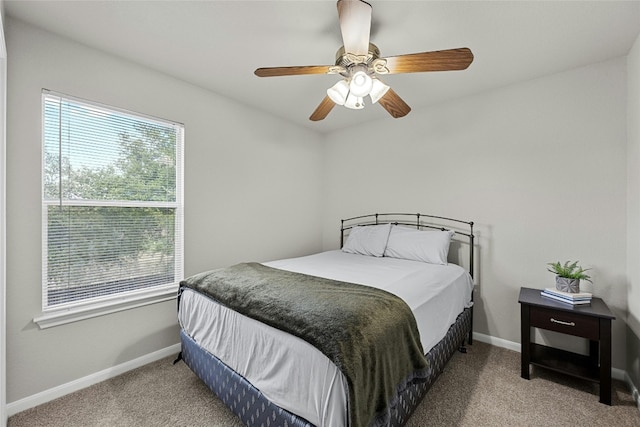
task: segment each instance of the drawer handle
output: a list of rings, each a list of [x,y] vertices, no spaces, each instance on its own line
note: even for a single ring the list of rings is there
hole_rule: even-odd
[[[575,326],[575,323],[573,322],[567,322],[559,320],[553,319],[555,318],[550,318],[550,320],[551,322],[561,324],[567,326]]]

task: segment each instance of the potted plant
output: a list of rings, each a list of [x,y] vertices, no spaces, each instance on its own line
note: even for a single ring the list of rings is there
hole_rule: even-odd
[[[590,276],[585,273],[588,269],[584,269],[578,265],[578,261],[573,262],[568,261],[563,264],[559,262],[552,263],[548,263],[549,267],[548,270],[556,275],[556,289],[566,292],[575,293],[580,292],[580,280],[585,280],[592,283]]]

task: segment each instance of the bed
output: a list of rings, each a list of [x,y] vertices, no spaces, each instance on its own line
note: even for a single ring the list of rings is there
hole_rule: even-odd
[[[181,357],[190,368],[246,425],[267,426],[401,426],[407,421],[454,352],[472,339],[474,238],[472,222],[430,215],[389,213],[360,216],[341,220],[339,249],[306,256],[263,263],[245,263],[192,276],[181,283],[178,300],[178,315],[182,348]]]

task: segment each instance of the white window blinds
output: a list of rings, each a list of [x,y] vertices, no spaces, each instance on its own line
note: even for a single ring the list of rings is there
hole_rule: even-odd
[[[183,129],[182,125],[84,101],[43,90],[43,310],[81,306],[91,303],[118,300],[163,287],[175,287],[183,275]]]

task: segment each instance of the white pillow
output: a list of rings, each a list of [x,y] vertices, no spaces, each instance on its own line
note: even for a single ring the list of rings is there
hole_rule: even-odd
[[[357,226],[351,229],[346,242],[342,249],[344,252],[378,257],[383,257],[391,228],[391,224],[381,224],[383,225],[361,226]]]
[[[438,231],[424,231],[398,226],[394,226],[391,230],[384,256],[425,262],[435,264],[447,265],[447,260],[451,237],[456,233],[450,230]]]

